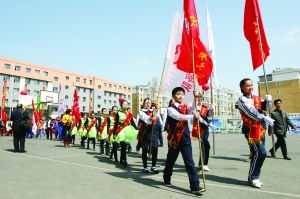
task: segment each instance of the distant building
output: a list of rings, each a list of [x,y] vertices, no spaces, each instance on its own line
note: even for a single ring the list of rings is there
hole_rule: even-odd
[[[118,97],[124,97],[131,105],[132,95],[132,86],[122,83],[104,79],[99,77],[84,75],[44,66],[7,58],[0,57],[0,89],[2,90],[4,80],[7,80],[6,99],[6,108],[15,107],[19,102],[19,95],[22,90],[27,90],[28,95],[36,96],[39,95],[41,90],[55,92],[59,92],[59,99],[65,99],[65,105],[69,108],[71,108],[73,101],[73,93],[75,88],[78,90],[80,110],[83,112],[88,112],[92,110],[99,115],[102,108],[106,108],[110,109],[113,105],[119,106]],[[57,112],[57,107],[52,110]],[[0,97],[2,100],[2,91]]]
[[[283,102],[283,108],[286,112],[291,113],[300,113],[300,105],[299,101],[300,97],[300,69],[288,68],[286,68],[282,69],[278,68],[271,73],[266,75],[268,83],[269,94],[272,95],[273,100],[280,98]],[[266,92],[265,87],[265,80],[264,76],[259,76],[259,80],[258,85],[259,94],[261,97],[265,97]]]

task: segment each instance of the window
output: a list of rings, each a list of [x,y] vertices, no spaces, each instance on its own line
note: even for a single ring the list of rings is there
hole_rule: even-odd
[[[114,85],[114,89],[117,89],[117,87],[118,86]]]
[[[107,87],[107,83],[103,84],[106,86],[104,87]]]
[[[277,94],[281,93],[280,90],[277,90],[276,92]]]
[[[83,102],[86,102],[86,97],[83,97]]]
[[[83,113],[84,112],[86,111],[86,107],[84,105],[82,108]]]
[[[111,105],[111,102],[113,101],[109,100],[109,105]]]
[[[76,82],[80,83],[78,82],[80,82],[80,78],[78,77],[76,77]]]
[[[132,96],[128,95],[128,99],[132,98],[130,97]]]
[[[119,86],[119,90],[121,90],[121,86]]]
[[[93,82],[92,80],[89,80],[90,84],[91,86]]]
[[[68,84],[67,86],[66,84],[65,89],[68,90],[69,88]]]
[[[3,80],[9,80],[10,78],[10,76],[8,75],[3,75]]]
[[[86,84],[86,79],[83,79],[83,83]]]
[[[101,85],[98,85],[98,89],[101,89]]]
[[[42,85],[45,86],[47,86],[47,82],[46,81],[42,81]]]
[[[21,69],[21,67],[19,66],[15,66],[15,71],[20,71]]]
[[[18,93],[19,95],[19,88],[14,88],[13,90],[13,94],[17,95]]]
[[[99,104],[98,103],[97,108],[101,108],[101,105]]]
[[[35,70],[36,75],[37,74],[40,74],[40,70]]]
[[[6,69],[10,69],[11,67],[11,65],[9,64],[4,64],[4,68]]]
[[[131,92],[131,88],[128,88],[128,91]]]
[[[70,97],[67,95],[65,95],[65,99],[68,99]]]
[[[20,81],[20,77],[14,77],[14,83],[19,83]]]
[[[114,101],[114,105],[117,105],[117,103],[118,102]]]
[[[106,104],[106,100],[104,100],[104,104]]]
[[[69,76],[64,77],[67,79],[65,80],[69,80]]]
[[[58,87],[53,87],[53,92],[58,92]]]
[[[17,105],[19,101],[17,100],[13,100],[13,105],[14,107],[17,106]]]
[[[32,80],[34,85],[39,85],[39,81],[37,80]]]
[[[111,97],[112,93],[109,92],[109,96]]]
[[[25,72],[30,73],[31,72],[31,68],[27,68],[26,67]]]
[[[86,88],[83,88],[83,92],[86,93]]]
[[[29,78],[25,78],[25,84],[30,84],[30,79]]]
[[[54,81],[58,81],[60,79],[58,77],[54,77]]]
[[[97,96],[97,99],[101,99],[101,96]]]
[[[118,94],[114,93],[114,97],[118,96],[116,95]]]
[[[46,71],[44,71],[44,75],[47,76],[48,76],[49,73]]]
[[[112,84],[109,84],[109,88],[113,87],[112,86]]]
[[[124,91],[126,91],[126,89],[128,88],[124,87]]]

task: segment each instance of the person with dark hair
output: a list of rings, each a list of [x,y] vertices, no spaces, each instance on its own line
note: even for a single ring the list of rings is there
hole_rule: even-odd
[[[265,132],[268,126],[273,126],[273,122],[274,120],[264,114],[262,110],[267,110],[271,108],[272,99],[270,95],[266,95],[266,100],[263,100],[261,97],[253,95],[253,84],[251,79],[246,78],[240,81],[240,88],[243,95],[238,99],[237,103],[237,107],[239,110],[243,121],[243,125],[242,130],[245,135],[248,135],[248,142],[250,147],[251,155],[251,160],[249,172],[248,177],[248,181],[250,185],[257,188],[261,188],[263,184],[259,179],[262,166],[266,156],[265,145]]]
[[[137,128],[135,123],[133,119],[133,114],[127,111],[128,106],[128,102],[122,98],[120,99],[119,99],[121,107],[116,116],[116,121],[114,127],[115,142],[120,143],[121,149],[120,163],[125,167],[127,166],[127,158],[126,156],[127,144],[137,136]]]
[[[13,136],[14,146],[14,152],[26,152],[25,149],[25,139],[27,131],[28,130],[24,129],[22,123],[27,122],[28,122],[29,118],[27,111],[23,111],[22,108],[23,107],[22,104],[18,104],[16,109],[12,111],[10,120],[13,122],[12,127],[13,132],[14,132]]]
[[[185,105],[183,105],[185,94],[185,90],[181,87],[177,87],[172,90],[172,98],[175,100],[167,110],[167,119],[166,123],[168,135],[168,142],[169,146],[165,166],[163,178],[165,186],[171,186],[171,177],[173,172],[173,168],[176,161],[180,152],[181,152],[189,179],[190,186],[191,192],[195,194],[199,194],[205,191],[205,189],[200,187],[199,177],[193,159],[190,132],[188,125],[188,121],[199,117],[199,113],[192,113],[192,107],[189,108]],[[199,93],[194,92],[194,96]]]
[[[211,125],[210,121],[209,121],[208,117],[211,117],[213,113],[213,107],[209,108],[209,107],[202,104],[203,96],[199,93],[196,97],[195,95],[197,105],[196,106],[197,111],[198,111],[200,116],[198,122],[199,120],[199,125],[200,129],[198,129],[198,127],[197,120],[195,120],[193,124],[192,137],[198,139],[198,134],[200,130],[200,135],[203,143],[202,147],[203,161],[203,170],[205,171],[209,171],[208,162],[209,158],[210,144],[208,139],[209,135],[209,128]],[[199,168],[201,168],[201,159],[199,159]]]
[[[108,139],[108,143],[112,143],[113,147],[111,152],[110,154],[110,158],[111,160],[114,155],[115,161],[115,162],[119,163],[117,155],[118,146],[118,144],[115,140],[114,130],[114,126],[116,122],[116,116],[118,112],[118,108],[117,106],[113,106],[111,110],[111,111],[110,115],[108,119],[108,123],[107,128],[109,132]]]
[[[109,133],[108,132],[109,129],[107,127],[108,121],[107,110],[106,108],[102,108],[100,118],[99,116],[98,123],[98,131],[97,140],[101,141],[100,142],[100,155],[104,154],[104,142],[105,144],[105,154],[108,155],[109,155],[109,143],[107,141],[107,137]]]
[[[162,121],[159,115],[159,113],[155,113],[156,109],[155,104],[151,104],[151,99],[149,98],[145,98],[143,102],[143,109],[140,110],[139,115],[139,122],[138,120],[139,132],[137,137],[138,141],[138,145],[142,148],[142,150],[143,172],[145,173],[149,173],[149,171],[147,165],[147,154],[148,152],[152,154],[152,163],[151,170],[154,174],[158,174],[159,172],[156,168],[156,164],[158,152],[158,139],[159,135],[161,132],[162,125]]]
[[[75,144],[75,140],[76,136],[78,133],[78,128],[75,120],[75,116],[73,115],[72,114],[72,118],[71,131],[70,129],[71,133],[71,136],[69,142],[74,145]]]
[[[95,151],[96,138],[97,132],[97,123],[98,121],[96,117],[95,119],[95,115],[94,112],[91,112],[89,117],[87,119],[85,123],[85,126],[87,130],[87,139],[88,137],[87,144],[87,149],[89,149],[89,144],[91,140],[93,144],[93,150]]]
[[[275,144],[275,151],[279,148],[281,148],[282,154],[285,160],[291,160],[291,159],[288,155],[285,138],[286,137],[286,133],[288,129],[288,127],[290,127],[294,130],[296,130],[296,125],[294,125],[288,117],[286,112],[285,111],[281,109],[282,104],[282,100],[281,99],[278,99],[274,100],[275,109],[271,114],[271,118],[274,119],[274,126],[273,128],[275,136],[276,134],[277,140]],[[271,156],[275,157],[274,150],[272,147],[269,151],[271,154]]]
[[[85,124],[85,123],[87,120],[87,115],[85,113],[81,113],[80,122],[79,120],[78,129],[78,133],[81,138],[81,147],[85,148],[85,140],[87,139],[86,135],[87,137],[87,130]]]
[[[67,109],[65,113],[66,114],[63,114],[62,118],[62,122],[64,138],[64,145],[65,149],[66,147],[70,147],[69,142],[70,144],[71,134],[71,127],[73,120],[73,118],[71,114],[71,109]]]

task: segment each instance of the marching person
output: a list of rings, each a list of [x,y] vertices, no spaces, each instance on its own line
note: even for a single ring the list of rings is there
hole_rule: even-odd
[[[115,140],[114,130],[114,126],[116,122],[116,116],[118,112],[118,108],[117,106],[113,106],[111,110],[110,117],[109,115],[108,121],[107,128],[109,132],[107,143],[112,143],[113,148],[110,154],[110,158],[111,160],[114,155],[115,161],[115,162],[119,163],[117,155],[118,145],[118,144]]]
[[[78,135],[78,130],[77,125],[75,120],[75,116],[72,116],[71,132],[71,137],[69,141],[71,145],[72,143],[74,146],[75,142],[75,140],[77,133]]]
[[[181,152],[189,179],[190,187],[192,193],[198,194],[201,192],[205,191],[205,189],[200,187],[199,177],[196,170],[193,159],[191,141],[190,135],[190,131],[188,127],[188,121],[199,117],[199,113],[195,113],[187,115],[188,110],[187,106],[182,104],[184,99],[185,94],[185,90],[181,87],[177,87],[172,90],[172,98],[174,99],[174,103],[170,105],[167,109],[167,116],[166,127],[168,134],[168,141],[169,147],[165,165],[163,178],[165,186],[171,186],[171,178],[173,170],[174,165],[180,152]],[[189,109],[190,112],[193,109]],[[196,92],[193,94],[197,94]]]
[[[209,128],[211,125],[210,121],[209,121],[208,117],[211,117],[213,113],[213,108],[208,108],[208,106],[203,105],[202,102],[203,98],[201,94],[199,92],[199,94],[195,96],[197,105],[196,106],[197,111],[198,111],[200,116],[198,120],[199,121],[200,133],[201,138],[203,142],[202,148],[203,162],[203,170],[205,171],[209,171],[208,162],[209,158],[210,144],[208,139],[209,135]],[[199,133],[197,121],[196,119],[193,124],[192,137],[198,139],[198,133]],[[199,167],[201,167],[201,159],[199,159]]]
[[[95,151],[96,138],[97,132],[97,118],[96,120],[95,115],[93,111],[90,113],[90,117],[86,120],[85,124],[87,131],[87,139],[88,137],[87,144],[87,149],[89,149],[89,144],[91,140],[93,144],[93,150]]]
[[[242,132],[245,131],[244,134],[249,135],[248,140],[250,146],[251,156],[251,160],[249,172],[248,177],[248,181],[250,185],[257,188],[261,188],[263,184],[259,179],[261,171],[262,166],[266,156],[265,145],[265,131],[268,126],[273,126],[273,122],[274,120],[264,114],[262,110],[266,110],[270,109],[271,104],[272,100],[270,95],[266,95],[266,100],[263,100],[261,97],[253,95],[253,84],[251,79],[246,78],[240,81],[240,88],[243,95],[239,98],[237,103],[243,122]]]
[[[154,174],[158,174],[159,172],[156,168],[156,164],[158,152],[158,148],[159,134],[161,133],[162,125],[162,121],[160,117],[159,113],[154,114],[155,108],[155,104],[152,104],[150,98],[145,98],[143,102],[143,109],[140,110],[138,115],[139,119],[138,123],[139,128],[139,132],[137,137],[138,141],[138,147],[139,145],[142,149],[143,172],[145,173],[149,173],[149,171],[147,165],[147,154],[148,152],[152,154],[152,163],[151,170]],[[151,108],[152,105],[152,110]]]
[[[64,145],[65,149],[66,147],[70,147],[69,142],[69,141],[71,138],[71,127],[73,120],[71,113],[71,109],[67,109],[65,113],[64,115],[63,113],[62,119],[63,133]]]
[[[104,154],[104,142],[105,144],[105,154],[108,155],[109,155],[109,143],[107,141],[108,131],[109,129],[107,127],[108,121],[107,110],[106,108],[102,108],[100,117],[99,117],[98,121],[99,129],[97,137],[97,141],[98,139],[100,142],[100,155]]]
[[[281,99],[277,99],[275,100],[274,101],[275,109],[271,114],[271,118],[274,119],[274,126],[273,128],[275,136],[276,134],[277,140],[275,144],[275,151],[279,148],[281,148],[282,154],[285,160],[291,160],[291,159],[288,155],[287,150],[286,143],[285,139],[287,130],[289,125],[293,130],[296,130],[296,125],[294,125],[288,117],[286,112],[285,111],[281,109],[282,101]],[[275,156],[273,149],[272,147],[269,151],[274,158]]]
[[[28,122],[29,118],[27,111],[23,111],[22,108],[23,107],[22,104],[18,104],[16,109],[12,111],[10,120],[12,121],[12,129],[14,133],[13,134],[14,148],[14,152],[26,152],[25,149],[25,143],[26,131],[21,125],[22,122]]]
[[[78,133],[81,138],[81,147],[84,148],[85,148],[85,141],[87,138],[87,130],[85,124],[87,120],[87,115],[85,113],[81,113],[81,115],[78,127]]]
[[[119,99],[120,105],[121,107],[116,116],[116,122],[114,126],[114,130],[115,140],[118,143],[120,143],[121,149],[120,163],[125,167],[127,166],[127,157],[126,152],[128,143],[135,138],[136,138],[137,134],[137,128],[133,119],[133,114],[129,112],[127,112],[128,104],[128,103],[125,99],[121,98]]]

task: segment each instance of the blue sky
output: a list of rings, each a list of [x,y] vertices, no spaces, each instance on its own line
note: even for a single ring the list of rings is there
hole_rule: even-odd
[[[45,0],[41,1],[35,0],[14,0],[6,1],[2,0],[0,16],[0,56],[2,56],[63,69],[88,75],[93,75],[134,85],[139,84],[146,84],[152,77],[160,77],[174,14],[178,10],[182,16],[183,4],[182,0],[153,0],[149,1],[143,0],[120,1],[112,0],[108,1],[100,0]],[[243,22],[244,0],[195,0],[200,24],[201,39],[206,41],[205,5],[208,5],[212,21],[216,50],[217,71],[220,83],[225,87],[237,90],[240,79],[250,77],[256,82],[258,76],[263,74],[262,67],[253,72],[251,62],[249,45],[243,34]],[[266,63],[267,74],[276,68],[283,68],[287,67],[300,68],[299,56],[300,48],[300,0],[260,0],[260,5],[267,37],[271,50],[271,54]]]

